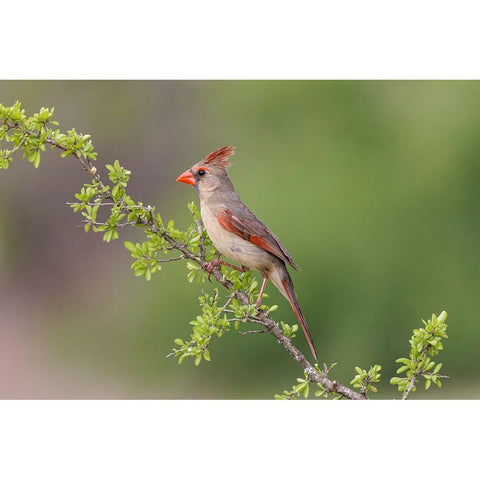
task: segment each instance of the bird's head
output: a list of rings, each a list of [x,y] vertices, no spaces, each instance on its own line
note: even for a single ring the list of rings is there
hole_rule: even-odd
[[[205,192],[211,192],[226,184],[224,183],[226,178],[229,185],[230,183],[227,174],[227,168],[230,164],[229,158],[234,154],[234,147],[226,146],[209,154],[199,162],[183,173],[175,180],[189,184],[197,187],[200,193]]]

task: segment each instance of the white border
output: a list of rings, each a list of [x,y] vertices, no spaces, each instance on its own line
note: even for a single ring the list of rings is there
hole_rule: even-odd
[[[20,401],[0,402],[1,448],[0,477],[11,479],[49,478],[53,479],[194,478],[204,479],[243,478],[300,478],[306,475],[314,479],[327,476],[369,478],[426,478],[435,472],[435,478],[456,478],[475,471],[478,446],[474,438],[468,436],[458,415],[460,409],[468,418],[468,431],[479,432],[478,402],[466,401],[408,401],[359,402],[339,401]]]
[[[470,79],[480,78],[477,46],[479,37],[477,2],[461,0],[455,2],[422,0],[395,2],[380,0],[296,1],[244,0],[240,2],[211,1],[183,1],[103,2],[87,0],[80,3],[55,0],[46,3],[30,1],[22,2],[22,11],[11,8],[2,21],[2,43],[4,47],[2,78],[55,79],[318,79],[449,79],[453,78]]]

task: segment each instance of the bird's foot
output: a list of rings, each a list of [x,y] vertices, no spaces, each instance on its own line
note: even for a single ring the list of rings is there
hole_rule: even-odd
[[[209,262],[206,262],[203,266],[204,270],[208,273],[208,280],[211,281],[211,275],[214,269],[220,266],[222,263],[218,257],[213,260]]]
[[[268,276],[264,275],[263,282],[258,296],[256,302],[256,309],[259,314],[262,312],[261,305],[265,288],[266,284],[268,280]]]
[[[256,311],[259,316],[264,310],[262,307],[263,293],[260,293],[255,303]]]
[[[244,266],[238,267],[222,260],[217,256],[213,261],[207,262],[203,265],[204,270],[208,273],[208,278],[210,281],[210,277],[214,269],[214,268],[218,267],[222,265],[229,267],[243,273],[244,272],[249,271],[249,268],[248,268]]]

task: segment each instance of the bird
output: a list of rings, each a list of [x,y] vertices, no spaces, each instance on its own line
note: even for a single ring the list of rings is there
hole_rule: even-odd
[[[215,266],[223,264],[243,272],[250,269],[260,271],[263,281],[256,303],[260,307],[265,288],[269,279],[288,301],[304,333],[313,356],[318,361],[313,339],[298,301],[292,280],[286,266],[288,264],[295,269],[299,268],[285,247],[274,233],[245,206],[238,195],[229,177],[227,169],[231,163],[229,159],[234,153],[234,147],[226,146],[212,152],[179,176],[176,180],[196,187],[200,202],[200,212],[204,226],[215,248],[224,256],[240,264],[241,268],[216,258],[209,265],[210,271]]]

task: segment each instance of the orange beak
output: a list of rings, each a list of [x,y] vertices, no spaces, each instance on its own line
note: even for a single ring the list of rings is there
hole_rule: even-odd
[[[194,186],[196,183],[195,179],[191,171],[192,170],[187,170],[179,176],[176,180],[176,181],[186,183]]]

